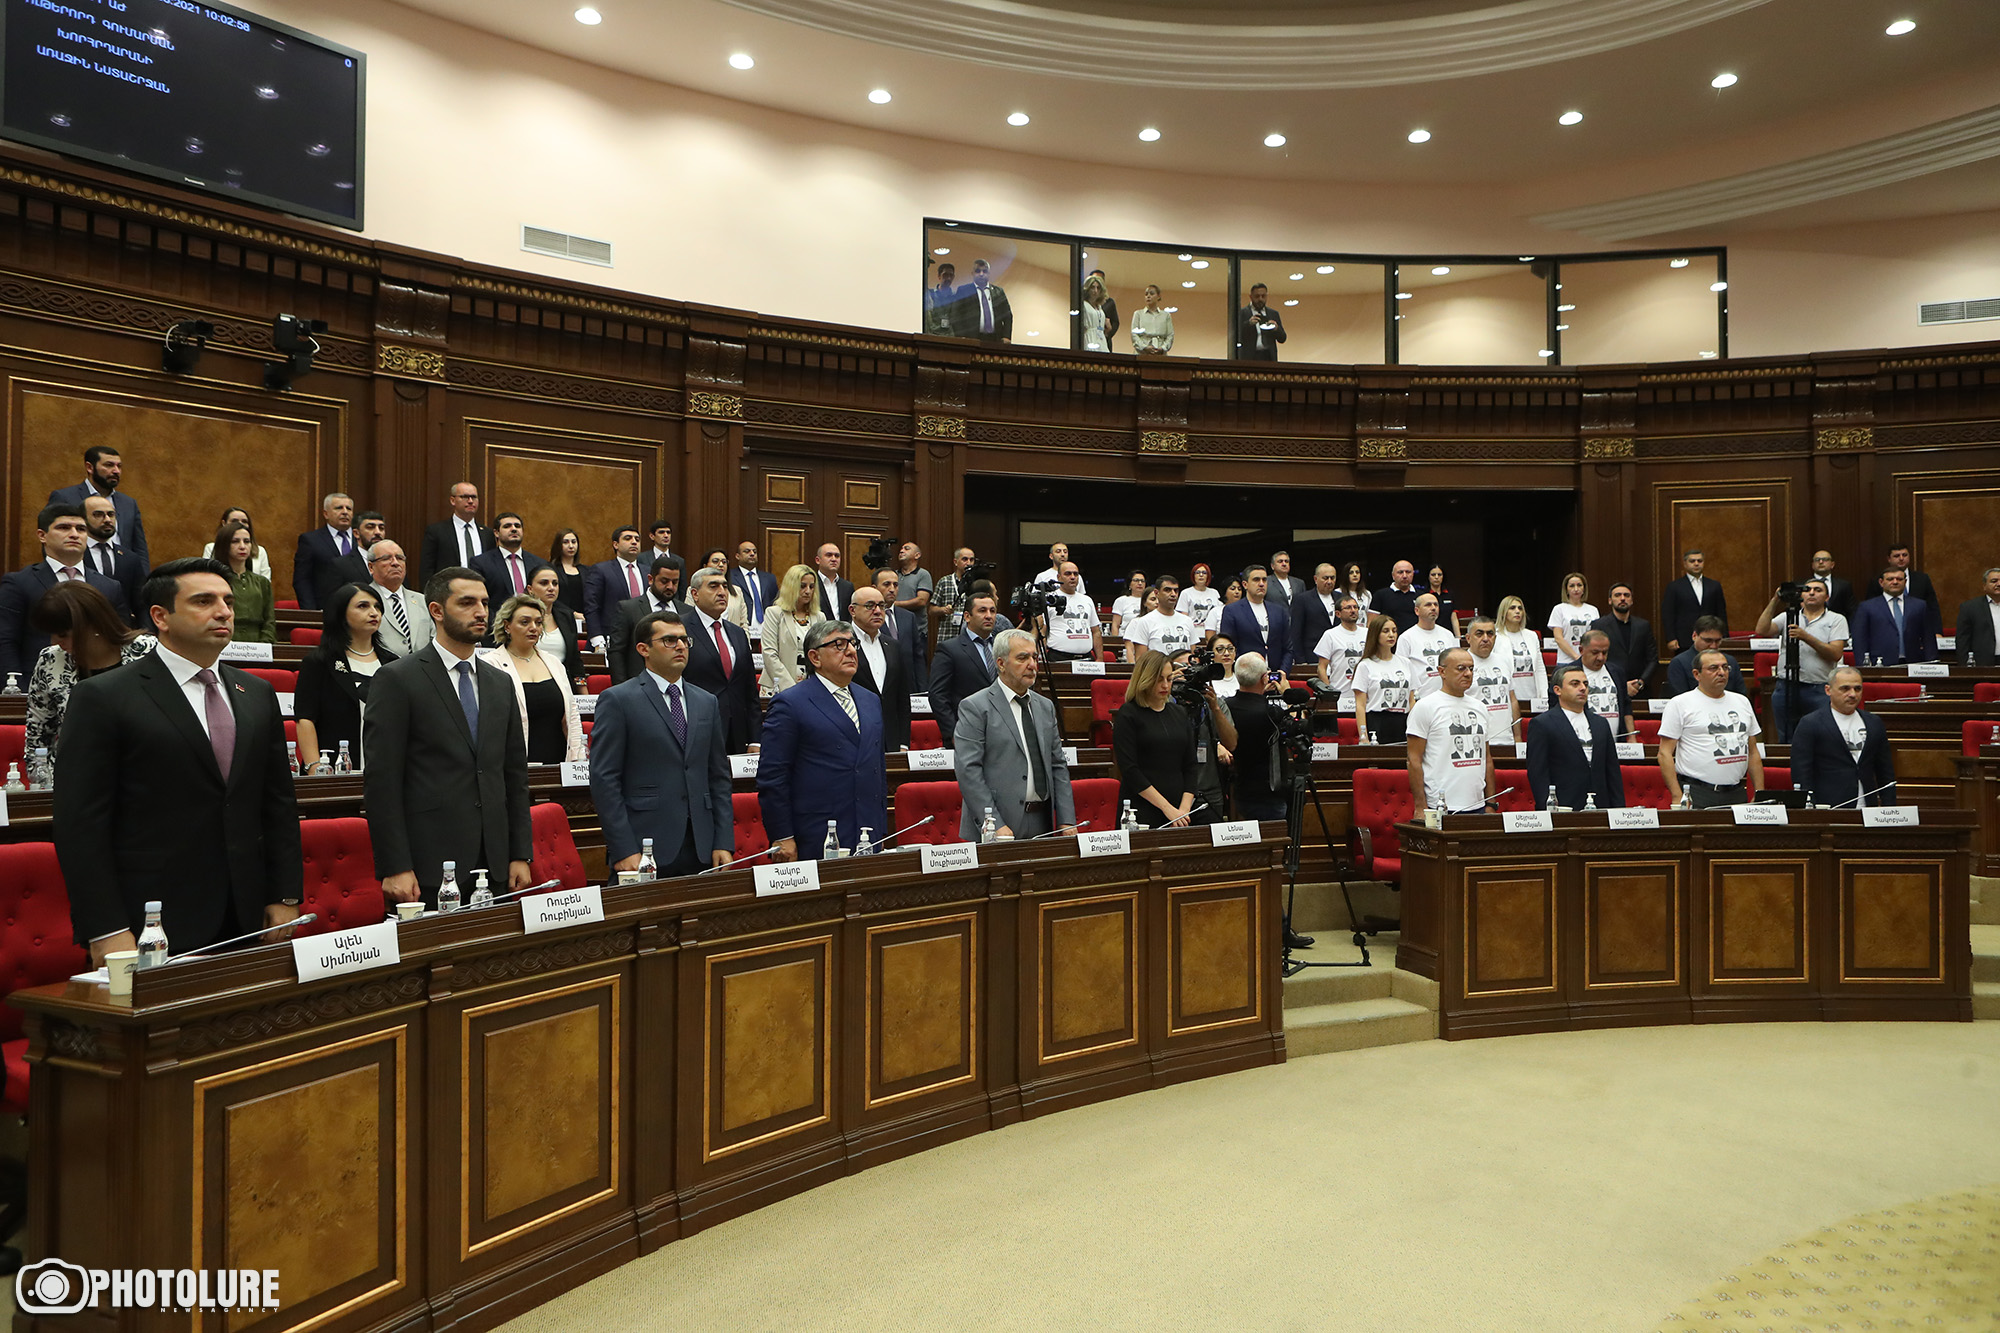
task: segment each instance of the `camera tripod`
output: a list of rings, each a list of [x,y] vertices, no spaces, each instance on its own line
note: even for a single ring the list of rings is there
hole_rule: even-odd
[[[1379,923],[1373,928],[1356,913],[1348,883],[1346,859],[1332,846],[1329,821],[1308,763],[1286,755],[1288,792],[1287,813],[1288,842],[1285,857],[1286,893],[1283,916],[1282,977],[1290,977],[1309,967],[1343,968],[1372,966],[1366,936],[1381,928]],[[1361,951],[1360,961],[1331,961],[1294,959],[1290,942],[1297,881],[1302,859],[1304,811],[1308,798],[1319,815],[1325,843],[1339,880],[1342,894],[1353,927],[1352,940]]]

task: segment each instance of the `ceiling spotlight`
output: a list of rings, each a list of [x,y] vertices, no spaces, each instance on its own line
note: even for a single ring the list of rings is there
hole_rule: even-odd
[[[1203,259],[1192,261],[1190,267],[1198,270],[1205,269],[1210,266],[1210,261]]]
[[[1538,356],[1545,357],[1550,357],[1554,355],[1553,349],[1540,349],[1537,354]]]
[[[1299,303],[1297,298],[1284,300],[1283,305],[1289,307],[1296,307]]]
[[[733,68],[746,71],[754,67],[755,63],[754,59],[747,53],[738,52],[729,56],[728,62]]]
[[[1286,145],[1287,139],[1284,134],[1274,132],[1266,135],[1263,141],[1265,146],[1272,148],[1278,148]]]
[[[577,9],[573,15],[577,22],[586,26],[596,26],[602,23],[602,14],[595,7],[585,6]]]
[[[1190,261],[1193,258],[1191,254],[1182,253],[1176,256],[1177,260],[1184,262]]]
[[[1558,332],[1567,331],[1571,326],[1563,322],[1556,325],[1556,329]]]
[[[1139,139],[1144,142],[1155,142],[1161,138],[1161,133],[1157,128],[1147,127],[1140,130],[1138,134]]]
[[[1532,262],[1537,256],[1530,255],[1528,256],[1519,256],[1518,258],[1519,262]]]
[[[867,99],[872,103],[880,105],[889,103],[892,99],[891,93],[887,89],[877,89],[870,91]]]
[[[1570,126],[1578,124],[1583,120],[1583,115],[1580,111],[1573,110],[1560,114],[1559,119],[1559,125]]]
[[[1408,141],[1414,144],[1421,144],[1430,141],[1432,134],[1428,129],[1414,129],[1408,135]]]
[[[1030,337],[1039,337],[1039,331],[1030,330],[1026,332],[1025,336]]]
[[[1183,288],[1193,288],[1196,286],[1196,282],[1192,280],[1184,280],[1181,284]]]
[[[1304,278],[1305,274],[1301,272],[1296,272],[1288,275],[1288,280],[1298,281]]]
[[[1568,312],[1572,311],[1576,308],[1574,304],[1559,304],[1557,307],[1558,312]]]
[[[162,360],[163,370],[168,373],[186,373],[192,369],[204,351],[208,340],[215,332],[215,325],[208,321],[196,319],[178,321],[169,327],[163,339]]]
[[[1711,81],[1711,87],[1718,89],[1724,89],[1732,86],[1738,82],[1738,76],[1733,73],[1726,72],[1717,75]]]
[[[1322,275],[1333,273],[1335,270],[1335,265],[1321,265],[1317,267],[1316,272]]]
[[[1670,268],[1684,268],[1689,265],[1690,260],[1686,258],[1675,258],[1670,261]]]
[[[1914,20],[1902,19],[1891,23],[1885,30],[1886,34],[1892,36],[1904,35],[1915,30],[1916,26]]]
[[[1178,313],[1178,307],[1170,305],[1163,308],[1169,313]]]
[[[266,362],[264,368],[264,386],[273,391],[286,391],[296,379],[312,370],[314,357],[321,347],[312,335],[326,331],[327,324],[325,320],[305,319],[289,314],[280,314],[274,318],[271,337],[274,347],[285,359]]]
[[[1405,300],[1412,299],[1412,293],[1406,292],[1397,292],[1394,299],[1401,300]]]
[[[1720,281],[1710,284],[1709,290],[1719,293],[1727,290],[1729,284],[1725,281]]]
[[[1012,126],[1020,127],[1030,123],[1030,117],[1024,112],[1017,111],[1007,116],[1007,123]]]
[[[1448,266],[1436,266],[1431,269],[1432,276],[1444,276],[1449,274],[1451,270]]]
[[[948,247],[936,247],[933,251],[934,255],[942,256],[949,255],[951,252]]]

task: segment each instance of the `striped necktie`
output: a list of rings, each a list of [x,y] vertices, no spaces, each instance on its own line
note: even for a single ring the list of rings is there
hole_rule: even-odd
[[[858,733],[860,729],[858,713],[849,691],[846,687],[834,687],[832,691],[836,700]]]

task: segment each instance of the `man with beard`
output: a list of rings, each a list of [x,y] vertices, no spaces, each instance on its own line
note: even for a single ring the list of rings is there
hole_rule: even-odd
[[[122,475],[122,461],[118,448],[100,444],[85,449],[86,477],[75,485],[51,491],[48,503],[81,505],[86,497],[93,495],[105,496],[113,500],[116,516],[117,545],[137,558],[141,566],[150,570],[149,551],[139,507],[133,497],[118,490]]]
[[[1610,612],[1594,622],[1590,629],[1605,633],[1609,641],[1609,661],[1612,675],[1619,680],[1627,699],[1637,699],[1644,691],[1648,678],[1656,666],[1657,649],[1652,628],[1647,621],[1633,614],[1634,592],[1630,584],[1622,583],[1613,584],[1609,592]]]
[[[422,900],[434,909],[444,861],[454,862],[462,896],[470,894],[474,869],[486,868],[495,894],[530,886],[532,849],[525,733],[509,676],[474,655],[488,630],[486,581],[469,567],[444,567],[429,580],[424,596],[436,635],[430,648],[382,667],[373,678],[363,725],[364,793],[377,877],[390,901]]]

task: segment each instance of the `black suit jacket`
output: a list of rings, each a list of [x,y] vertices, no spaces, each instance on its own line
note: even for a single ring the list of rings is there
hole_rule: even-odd
[[[699,612],[690,606],[681,611],[690,640],[689,658],[683,679],[714,697],[720,709],[725,731],[725,744],[729,753],[743,754],[759,735],[761,719],[752,647],[745,631],[725,620],[720,622],[731,653],[731,670],[725,679],[713,639],[705,628]]]
[[[854,589],[853,583],[845,578],[839,578],[835,581],[836,589],[834,599],[839,604],[835,607],[829,604],[826,588],[816,568],[813,573],[816,602],[821,613],[831,620],[849,621],[851,616],[850,610]]]
[[[592,637],[610,635],[619,604],[633,597],[621,562],[615,558],[585,567],[583,573],[585,594],[584,615],[587,632]],[[637,563],[642,597],[648,592],[650,582],[649,575],[643,563]]]
[[[469,894],[475,867],[488,869],[495,892],[504,891],[509,862],[532,860],[526,741],[511,679],[501,669],[474,659],[479,731],[469,731],[454,679],[433,646],[382,667],[373,679],[363,721],[364,795],[377,879],[413,870],[429,905],[434,905],[444,860],[454,860],[461,892]]]
[[[446,519],[427,526],[422,539],[420,566],[420,583],[426,583],[437,570],[463,564],[456,532],[456,519]],[[482,553],[494,548],[495,542],[490,528],[482,525],[477,527]]]
[[[1961,603],[1955,620],[1956,644],[1952,657],[1962,663],[1967,652],[1976,653],[1976,663],[1981,666],[2000,665],[2000,644],[1996,644],[1996,638],[1988,600],[1984,595]]]
[[[762,612],[767,611],[774,604],[777,593],[777,582],[773,575],[761,569],[749,572],[748,577],[740,565],[732,563],[728,572],[728,581],[744,595],[747,616],[749,610],[751,582],[755,582],[758,592],[757,606],[759,614],[749,618],[752,628],[762,627]]]
[[[1630,681],[1646,682],[1657,665],[1658,649],[1650,623],[1635,615],[1621,624],[1614,615],[1607,614],[1594,621],[1591,628],[1605,633],[1611,639],[1607,667],[1623,686]]]
[[[1924,602],[1928,612],[1927,626],[1928,632],[1933,635],[1942,633],[1942,604],[1939,600],[1931,578],[1928,574],[1913,568],[1907,571],[1906,594]]]
[[[885,679],[876,681],[868,657],[857,650],[860,664],[854,683],[875,693],[881,701],[883,743],[887,752],[895,752],[910,745],[911,727],[909,660],[900,643],[888,639],[885,634],[882,640],[885,665]]]
[[[1620,768],[1610,727],[1600,715],[1588,714],[1593,749],[1587,761],[1583,747],[1559,704],[1533,717],[1527,728],[1527,779],[1536,810],[1546,809],[1548,788],[1555,787],[1559,804],[1570,809],[1583,809],[1587,795],[1594,794],[1596,805],[1603,809],[1626,805]]]
[[[489,548],[476,558],[471,566],[485,581],[488,593],[489,616],[497,619],[500,608],[506,599],[514,595],[512,578],[502,552],[497,546]],[[538,570],[548,567],[548,562],[524,550],[520,551],[524,588]]]
[[[29,623],[29,612],[58,581],[43,557],[31,565],[0,578],[0,683],[6,673],[18,673],[20,687],[25,690],[36,660],[50,641]],[[107,596],[122,619],[131,620],[124,590],[118,582],[99,574],[85,564],[84,573],[87,584]]]
[[[1884,723],[1875,715],[1862,710],[1866,735],[1858,765],[1840,732],[1833,709],[1815,709],[1800,720],[1791,737],[1790,763],[1793,790],[1812,792],[1815,804],[1829,806],[1852,806],[1857,796],[1893,783],[1894,777]],[[1869,805],[1894,805],[1896,794],[1893,785],[1866,799]]]
[[[993,320],[993,332],[981,334],[981,311],[977,285],[969,282],[957,290],[957,297],[950,309],[950,325],[953,336],[980,339],[991,342],[1011,341],[1013,321],[1011,305],[1005,292],[998,284],[988,284]]]
[[[117,523],[117,532],[121,545],[135,555],[149,573],[151,568],[149,549],[139,508],[135,499],[121,491],[114,491],[111,496]],[[52,490],[46,503],[51,504],[62,503],[80,506],[91,492],[87,484],[81,481],[71,486]]]
[[[142,929],[145,901],[159,900],[171,949],[178,954],[262,926],[266,905],[302,896],[303,870],[298,818],[279,703],[270,684],[226,664],[216,668],[236,721],[236,742],[226,783],[201,722],[163,660],[150,653],[118,670],[77,683],[59,736],[53,830],[79,944],[124,929]]]
[[[1692,585],[1686,576],[1682,575],[1669,584],[1662,594],[1661,632],[1665,634],[1668,641],[1680,645],[1675,651],[1685,650],[1692,641],[1693,623],[1699,616],[1713,615],[1723,620],[1726,627],[1728,619],[1725,594],[1721,584],[1713,577],[1704,577],[1702,595],[1698,603]]]
[[[128,623],[139,625],[143,618],[141,604],[142,590],[149,571],[142,561],[128,549],[114,548],[112,568],[108,576],[118,583],[124,593]],[[95,538],[85,555],[84,564],[87,571],[100,572]],[[147,624],[140,627],[151,633],[151,626]]]
[[[1853,588],[1851,582],[1838,576],[1824,576],[1823,580],[1828,586],[1829,594],[1827,609],[1839,613],[1845,618],[1851,618],[1854,606]],[[1822,577],[1815,575],[1809,577]]]
[[[646,669],[635,648],[635,633],[638,623],[655,610],[650,594],[638,598],[628,598],[619,602],[610,617],[605,654],[608,670],[615,684],[635,677]],[[669,609],[686,623],[695,620],[692,608],[676,599],[669,604]]]
[[[323,524],[300,534],[295,554],[292,580],[294,593],[301,609],[320,609],[327,595],[345,581],[354,581],[366,585],[371,581],[364,558],[360,554],[360,540],[350,532],[352,562],[348,567],[349,579],[338,577],[336,569],[342,558],[337,544]]]
[[[1252,324],[1257,315],[1253,306],[1247,305],[1239,309],[1236,325],[1236,358],[1241,359],[1257,359],[1274,361],[1278,359],[1276,345],[1287,341],[1279,309],[1267,305],[1261,317],[1277,324],[1276,328],[1263,334],[1265,345],[1261,350],[1257,347],[1258,331]]]
[[[940,644],[932,659],[929,692],[933,715],[938,724],[945,747],[951,746],[960,701],[991,684],[996,677],[988,668],[969,631]]]
[[[1337,621],[1327,610],[1315,587],[1292,599],[1289,606],[1293,627],[1293,643],[1292,662],[1310,665],[1314,660],[1314,652],[1320,639]]]

